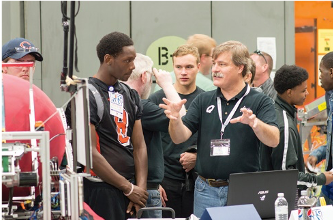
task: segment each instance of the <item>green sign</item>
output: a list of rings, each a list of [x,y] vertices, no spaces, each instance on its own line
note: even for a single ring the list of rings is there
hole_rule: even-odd
[[[181,45],[185,44],[186,40],[180,37],[174,36],[167,36],[158,39],[151,44],[148,48],[146,54],[148,56],[152,59],[154,63],[154,67],[158,69],[162,69],[170,72],[173,71],[172,55],[177,48]]]

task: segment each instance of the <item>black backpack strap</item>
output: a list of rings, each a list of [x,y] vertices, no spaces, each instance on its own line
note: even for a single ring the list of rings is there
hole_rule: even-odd
[[[99,123],[100,123],[103,117],[104,111],[104,106],[102,98],[99,92],[95,86],[89,82],[88,84],[88,88],[92,93],[95,99],[97,107],[97,115],[99,118]]]

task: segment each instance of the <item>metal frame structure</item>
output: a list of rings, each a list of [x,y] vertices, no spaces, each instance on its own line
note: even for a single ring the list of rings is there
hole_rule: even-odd
[[[29,82],[29,127],[31,132],[35,132],[35,113],[33,89],[33,72],[34,62],[21,62],[17,63],[2,63],[2,67],[29,67],[29,75],[30,73]],[[38,168],[37,153],[38,152],[33,151],[31,152],[32,162],[32,170],[36,170]],[[33,201],[35,198],[35,188],[33,185],[30,189],[30,197],[31,195]],[[37,147],[37,143],[36,139],[31,139],[31,143],[32,147]]]
[[[88,175],[89,174],[82,173],[78,174],[68,169],[67,168],[66,172],[60,174],[60,181],[58,181],[63,183],[64,187],[60,187],[60,188],[61,200],[62,205],[61,208],[61,216],[65,217],[69,217],[73,219],[80,217],[84,210],[83,207],[83,177]],[[61,191],[63,189],[65,189],[65,191]]]
[[[51,194],[50,178],[50,152],[49,135],[49,131],[28,132],[30,131],[22,131],[18,132],[2,132],[2,140],[19,140],[36,139],[40,140],[40,147],[32,147],[32,151],[39,152],[40,161],[42,162],[42,174],[44,178],[42,182],[43,190],[43,220],[51,220],[51,203],[49,199],[49,195]]]

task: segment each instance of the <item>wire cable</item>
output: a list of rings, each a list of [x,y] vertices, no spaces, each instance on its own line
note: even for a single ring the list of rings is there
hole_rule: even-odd
[[[64,1],[61,1],[61,10],[62,14],[66,19],[70,20],[70,17],[66,16],[64,10]],[[78,8],[76,13],[75,14],[75,18],[78,14],[80,9],[80,1],[78,1]]]
[[[74,93],[73,94],[68,101],[67,100],[61,108],[64,108],[74,97],[77,93],[79,91],[77,91]],[[46,119],[43,123],[46,124],[46,122],[47,122],[54,116],[59,112],[57,111],[53,113],[50,117]],[[37,130],[43,126],[43,124],[38,127],[35,129]],[[80,90],[82,88],[81,86]]]

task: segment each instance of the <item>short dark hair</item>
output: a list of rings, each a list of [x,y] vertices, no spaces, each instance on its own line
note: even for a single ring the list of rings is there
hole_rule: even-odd
[[[134,44],[131,38],[125,34],[120,32],[112,32],[112,33],[105,35],[100,41],[96,48],[97,52],[97,55],[101,63],[105,62],[104,61],[104,56],[107,54],[112,55],[110,56],[117,57],[122,51],[123,47],[127,46],[131,46]]]
[[[323,60],[321,60],[324,66],[324,67],[329,68],[327,69],[333,68],[333,51],[328,53],[321,59]]]
[[[279,69],[278,69],[275,75],[274,82],[274,87],[277,92],[277,93],[282,94],[289,89],[291,89],[301,84],[308,79],[308,73],[304,68],[296,66],[297,65],[284,65]]]

